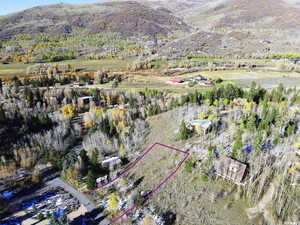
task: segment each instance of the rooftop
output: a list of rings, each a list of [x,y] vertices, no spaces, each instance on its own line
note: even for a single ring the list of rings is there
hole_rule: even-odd
[[[91,96],[86,96],[78,98],[84,100],[89,99],[93,99],[93,97]]]
[[[218,159],[215,163],[216,174],[220,176],[233,181],[236,183],[240,184],[242,181],[246,172],[247,166],[247,165],[229,157],[222,155],[219,160]]]
[[[201,127],[206,129],[210,127],[212,123],[210,120],[205,120],[195,119],[197,120],[193,120],[189,121],[190,125],[195,126],[200,125],[198,126],[202,126]]]
[[[168,81],[178,83],[180,83],[184,81],[178,78],[172,78]]]

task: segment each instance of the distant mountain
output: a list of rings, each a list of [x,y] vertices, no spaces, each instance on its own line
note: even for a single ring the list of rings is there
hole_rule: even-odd
[[[166,10],[155,9],[139,3],[131,1],[126,1],[122,2],[114,2],[76,5],[64,4],[60,4],[36,7],[5,16],[0,17],[0,39],[7,39],[17,34],[26,33],[35,34],[42,33],[48,33],[54,35],[71,33],[78,28],[82,29],[86,29],[92,33],[103,32],[117,32],[123,35],[146,35],[151,36],[157,34],[165,34],[179,31],[181,32],[188,31],[189,27],[180,19],[176,17]]]
[[[210,27],[221,28],[238,28],[243,29],[247,28],[251,29],[255,28],[258,29],[264,28],[262,29],[295,29],[300,27],[300,9],[298,8],[298,4],[290,0],[217,0],[213,0],[210,4],[211,7],[207,7],[207,5],[203,4],[198,5],[198,6],[188,10],[188,14],[187,21],[190,21],[202,26],[209,23]],[[198,14],[200,10],[201,15]]]
[[[146,36],[151,37],[157,34],[179,34],[165,37],[172,37],[158,50],[169,52],[178,52],[201,53],[243,56],[260,56],[275,53],[300,53],[300,2],[296,0],[137,0],[133,1],[121,0],[112,0],[105,3],[86,4],[78,5],[60,4],[36,7],[20,12],[0,17],[0,39],[8,39],[17,34],[32,34],[47,33],[51,35],[71,34],[80,28],[92,33],[116,32],[125,37],[134,36]]]
[[[270,28],[292,29],[300,27],[300,1],[296,0],[217,0],[136,0],[136,1],[155,8],[164,7],[172,11],[175,15],[185,19],[187,23],[202,26],[208,23],[210,27],[224,27],[251,26],[255,25],[259,27]]]
[[[300,52],[300,0],[199,0],[137,0],[137,1],[154,8],[159,8],[163,7],[172,12],[175,16],[179,17],[187,24],[195,28],[194,32],[180,40],[177,40],[169,46],[173,49],[208,53],[216,54],[239,55],[262,55],[281,52]]]

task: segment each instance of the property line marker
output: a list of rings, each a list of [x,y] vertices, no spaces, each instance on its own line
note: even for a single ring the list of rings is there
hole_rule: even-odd
[[[104,188],[110,185],[121,178],[131,170],[136,167],[155,146],[161,146],[167,149],[179,152],[184,154],[186,156],[179,163],[177,167],[174,171],[170,172],[168,176],[163,179],[159,184],[155,186],[145,198],[138,203],[136,204],[132,207],[123,212],[111,221],[111,224],[113,224],[120,220],[121,218],[131,212],[135,209],[140,205],[144,203],[156,193],[164,184],[168,182],[169,179],[175,175],[182,166],[189,156],[189,153],[171,146],[166,145],[158,142],[156,142],[149,147],[143,152],[141,156],[140,156],[126,169],[121,173],[119,174],[112,180],[106,184],[93,190],[84,193],[87,194],[91,194],[95,192],[100,189]]]

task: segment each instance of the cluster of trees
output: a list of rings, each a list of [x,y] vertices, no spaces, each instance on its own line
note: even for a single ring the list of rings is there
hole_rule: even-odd
[[[79,29],[67,35],[50,36],[43,33],[37,36],[32,36],[29,38],[20,37],[20,35],[17,35],[10,40],[1,43],[1,49],[4,48],[15,49],[12,53],[8,54],[4,51],[0,53],[2,57],[1,62],[5,64],[15,62],[21,62],[25,63],[34,62],[56,62],[64,60],[72,59],[78,56],[80,52],[88,52],[88,54],[100,48],[103,50],[103,56],[97,56],[87,55],[85,59],[97,60],[107,58],[112,58],[116,56],[129,56],[141,54],[143,49],[142,44],[138,45],[139,40],[134,37],[124,37],[114,33],[105,33],[90,34],[87,30]],[[73,46],[77,46],[76,51]],[[71,52],[70,49],[73,49]]]
[[[109,54],[97,56],[93,55],[95,56],[89,55],[90,56],[85,56],[86,59],[91,60],[97,60],[106,59],[110,59],[116,57],[111,53],[107,53]]]
[[[94,78],[96,83],[101,84],[105,84],[111,82],[112,82],[115,84],[115,88],[122,80],[122,79],[121,75],[117,74],[109,75],[109,72],[107,71],[97,71],[95,74]]]
[[[270,59],[291,59],[296,60],[300,59],[300,55],[299,54],[291,53],[285,53],[279,54],[281,53],[277,53],[269,55],[268,55],[263,58]]]
[[[65,77],[57,76],[58,77],[52,76],[42,76],[42,77],[30,79],[31,78],[26,78],[22,80],[15,77],[12,78],[12,82],[17,86],[23,86],[42,87],[48,87],[56,85],[54,84],[59,84],[64,85],[69,84],[72,82],[77,80],[75,76],[63,76]]]

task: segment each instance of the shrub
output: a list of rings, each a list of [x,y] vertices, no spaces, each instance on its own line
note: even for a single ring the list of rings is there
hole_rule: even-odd
[[[187,173],[192,173],[192,172],[194,165],[194,161],[190,158],[185,162],[184,169]]]

